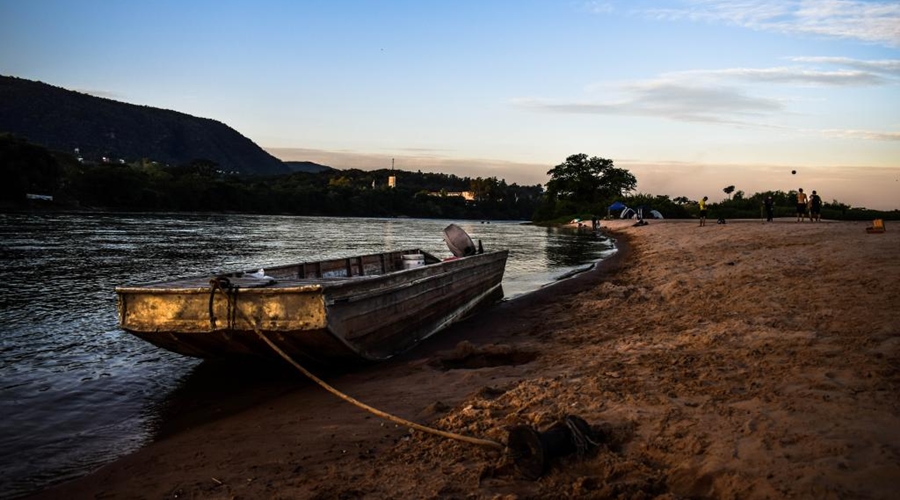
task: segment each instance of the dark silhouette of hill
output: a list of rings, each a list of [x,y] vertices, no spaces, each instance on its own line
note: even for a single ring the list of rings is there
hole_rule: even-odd
[[[221,122],[169,110],[129,104],[76,92],[34,81],[0,75],[0,131],[10,132],[52,150],[73,153],[77,147],[84,160],[99,161],[105,157],[113,161],[123,160],[130,162],[144,158],[164,164],[179,165],[201,160],[214,161],[221,170],[248,175],[264,175],[290,173],[288,167],[247,138]]]
[[[317,173],[329,171],[334,171],[338,169],[308,161],[284,161],[283,163],[289,168],[291,172],[296,172]]]

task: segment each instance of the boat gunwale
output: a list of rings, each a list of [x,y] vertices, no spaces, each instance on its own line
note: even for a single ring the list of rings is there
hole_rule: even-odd
[[[417,273],[426,268],[442,267],[473,258],[508,252],[507,249],[490,251],[470,256],[441,260],[421,266],[407,269],[400,268],[383,274],[307,278],[288,278],[280,283],[291,283],[285,286],[279,286],[278,279],[260,286],[239,286],[235,288],[242,293],[249,293],[272,294],[317,292],[325,290],[334,290],[361,283],[383,280],[401,275],[405,273]],[[115,287],[115,293],[120,294],[208,294],[213,286],[189,286],[185,287],[171,286],[161,286],[194,279],[206,279],[210,276],[227,276],[234,273],[221,273],[217,275],[200,275],[144,284]],[[320,261],[304,262],[273,267],[271,269],[285,268],[318,262],[324,262],[346,259],[339,258]],[[413,281],[427,280],[432,276],[424,276]],[[373,256],[396,253],[392,251],[379,254],[368,254]],[[416,251],[438,259],[427,252],[416,250]],[[407,252],[411,250],[401,250],[400,252]],[[349,257],[356,258],[360,256]]]
[[[325,259],[273,265],[268,267],[269,271],[274,271],[293,267],[306,266],[329,262],[341,261],[394,254],[406,255],[421,254],[431,258],[435,261],[427,265],[439,264],[447,261],[437,257],[431,253],[418,248],[407,248],[403,249],[349,256],[329,258]],[[191,275],[180,277],[175,279],[161,280],[116,287],[115,291],[144,289],[153,290],[161,290],[165,288],[154,288],[155,286],[171,284],[176,282],[197,279],[208,279],[214,277],[234,277],[239,274],[249,274],[255,272],[251,270],[238,270],[236,271],[223,271],[216,273]],[[297,282],[308,281],[312,282],[333,280],[340,281],[358,278],[369,278],[389,275],[408,270],[399,268],[398,269],[378,274],[368,275],[337,276],[309,278],[297,278],[291,280]],[[184,287],[186,289],[199,287]]]
[[[208,295],[212,287],[187,287],[179,288],[175,287],[159,288],[155,288],[151,286],[137,287],[116,287],[115,292],[119,294],[199,294]],[[309,285],[278,287],[240,287],[236,289],[241,293],[245,293],[249,292],[265,294],[301,293],[316,292],[323,290],[325,286],[318,284],[307,284]]]

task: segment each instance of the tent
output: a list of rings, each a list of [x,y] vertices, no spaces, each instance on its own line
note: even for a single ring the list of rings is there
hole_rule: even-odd
[[[634,210],[637,219],[651,218],[656,219],[664,219],[663,215],[658,211],[653,209],[648,205],[641,205],[635,208]]]
[[[618,201],[616,201],[608,207],[608,216],[611,216],[611,211],[616,210],[627,209],[628,207],[624,204]]]
[[[635,208],[626,207],[622,212],[620,216],[621,219],[635,218],[641,220],[645,218],[664,219],[663,215],[659,211],[651,209],[648,205],[642,205]]]

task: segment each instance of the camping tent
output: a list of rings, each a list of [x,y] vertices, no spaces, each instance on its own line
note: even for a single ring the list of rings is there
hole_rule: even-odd
[[[628,207],[624,204],[618,201],[616,201],[608,207],[608,216],[611,216],[611,211],[616,210],[627,209]]]
[[[662,219],[663,215],[658,211],[653,209],[648,205],[640,205],[635,209],[636,217],[639,219],[649,218]]]
[[[663,215],[657,210],[650,209],[650,206],[642,205],[635,208],[626,207],[622,212],[620,216],[622,219],[635,218],[641,220],[645,218],[664,219]]]

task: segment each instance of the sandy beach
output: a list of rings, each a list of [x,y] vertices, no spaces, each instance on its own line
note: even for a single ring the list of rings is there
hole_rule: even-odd
[[[543,431],[567,415],[577,415],[595,427],[599,446],[587,455],[559,457],[540,480],[524,479],[506,453],[405,429],[362,411],[306,382],[243,406],[223,401],[197,417],[187,419],[166,437],[85,477],[42,492],[36,498],[312,498],[321,499],[464,498],[473,499],[594,498],[898,498],[900,474],[900,225],[878,235],[866,234],[864,222],[799,223],[786,219],[764,224],[757,220],[699,227],[696,221],[653,221],[635,228],[632,221],[603,221],[603,229],[618,240],[622,251],[597,269],[496,307],[456,326],[392,362],[327,377],[333,386],[379,409],[440,429],[505,443],[511,426],[528,425]]]

